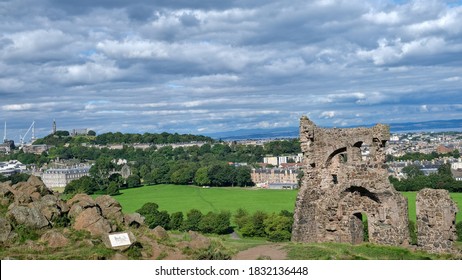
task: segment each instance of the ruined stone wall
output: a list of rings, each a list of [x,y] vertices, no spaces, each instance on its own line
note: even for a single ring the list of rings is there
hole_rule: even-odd
[[[418,246],[427,251],[437,253],[447,253],[451,252],[453,248],[453,244],[456,239],[456,231],[455,227],[456,215],[458,208],[455,202],[451,199],[447,190],[435,189],[430,189],[426,188],[418,192],[416,199],[416,213]]]
[[[300,124],[300,134],[301,146],[304,157],[304,177],[301,189],[297,197],[292,236],[292,240],[298,242],[340,242],[361,243],[363,238],[362,219],[365,214],[368,220],[369,234],[369,241],[373,243],[396,245],[408,244],[408,229],[407,200],[389,184],[385,161],[384,147],[390,136],[388,126],[378,124],[372,128],[328,129],[319,128],[307,118],[303,117]],[[362,154],[366,146],[369,150],[369,156],[365,159]]]

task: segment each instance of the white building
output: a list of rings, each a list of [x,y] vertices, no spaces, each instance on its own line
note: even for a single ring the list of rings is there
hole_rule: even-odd
[[[49,169],[45,171],[42,175],[42,180],[47,187],[51,189],[61,187],[65,187],[69,183],[74,180],[78,179],[84,176],[89,176],[90,166],[85,166],[83,167],[68,168],[58,169]]]
[[[0,162],[0,174],[4,176],[9,176],[13,174],[22,172],[26,170],[26,165],[16,160],[11,160],[7,162]]]

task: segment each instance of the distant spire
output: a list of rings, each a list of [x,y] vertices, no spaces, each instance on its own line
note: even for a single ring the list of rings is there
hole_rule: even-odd
[[[54,118],[52,128],[52,134],[56,134],[56,122]]]

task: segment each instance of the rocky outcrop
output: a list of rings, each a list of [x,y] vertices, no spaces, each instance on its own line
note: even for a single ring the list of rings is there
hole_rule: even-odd
[[[163,227],[159,226],[158,226],[151,230],[151,231],[154,236],[159,240],[166,239],[169,237],[167,232]]]
[[[435,189],[430,189],[426,188],[418,192],[416,199],[417,240],[418,242],[418,246],[429,252],[438,253],[450,253],[453,249],[453,244],[457,237],[456,234],[455,223],[458,210],[457,204],[451,199],[447,190]]]
[[[24,225],[32,229],[41,229],[46,227],[50,224],[46,217],[41,213],[39,209],[34,207],[30,208],[27,206],[20,206],[12,204],[13,206],[7,213],[7,218],[13,223],[17,225]]]
[[[133,227],[137,228],[144,224],[144,222],[145,218],[138,213],[133,213],[131,214],[125,214],[124,219],[125,224],[126,226]]]
[[[124,222],[124,216],[122,212],[122,208],[119,202],[115,200],[115,199],[108,195],[104,195],[96,198],[95,203],[100,207],[102,214],[102,216],[111,221],[113,224],[118,225],[122,225]]]
[[[69,200],[68,199],[67,204],[70,209],[68,214],[69,218],[74,218],[76,217],[86,209],[89,208],[94,207],[96,206],[96,202],[94,201],[92,197],[86,194],[77,194]]]
[[[46,243],[48,247],[55,248],[59,248],[67,246],[69,243],[69,239],[67,238],[61,233],[54,230],[50,230],[45,233],[41,236],[40,241]]]
[[[12,228],[10,224],[6,218],[0,217],[0,242],[4,242],[7,241],[10,237],[10,233],[11,235]]]
[[[82,211],[75,219],[73,226],[74,229],[79,230],[85,230],[91,233],[92,236],[103,236],[108,233],[112,232],[112,228],[110,224],[101,214],[98,207],[91,207]]]

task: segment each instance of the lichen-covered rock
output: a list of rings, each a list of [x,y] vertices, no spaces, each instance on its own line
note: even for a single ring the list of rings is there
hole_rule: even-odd
[[[96,204],[99,206],[102,212],[102,216],[116,224],[120,224],[119,225],[123,224],[124,220],[124,216],[122,212],[122,208],[119,202],[115,200],[115,199],[108,195],[102,195],[104,196],[100,196],[95,199]]]
[[[192,249],[198,250],[199,249],[204,249],[208,248],[211,244],[211,243],[210,239],[201,234],[194,231],[189,231],[188,234],[190,238],[190,240],[188,243],[188,247]]]
[[[39,200],[32,202],[28,205],[30,209],[31,208],[36,208],[45,216],[47,220],[51,222],[57,218],[61,215],[61,212],[58,206],[58,198],[52,195],[45,195]]]
[[[42,242],[46,243],[48,247],[55,248],[59,248],[67,246],[70,242],[68,238],[67,238],[61,233],[54,230],[50,230],[43,234],[40,239]]]
[[[70,209],[68,215],[71,219],[76,217],[86,209],[91,207],[95,207],[96,206],[96,202],[94,201],[92,197],[86,194],[78,194],[66,202]]]
[[[451,199],[448,191],[440,189],[430,189],[426,188],[418,192],[416,198],[416,208],[417,234],[418,246],[429,252],[438,253],[450,253],[453,249],[453,244],[457,237],[456,234],[455,221],[458,210],[457,204]]]
[[[26,206],[21,206],[15,205],[6,213],[9,220],[16,224],[24,225],[33,229],[39,229],[47,227],[49,224],[49,222],[45,216],[36,208],[30,208]]]
[[[74,229],[79,230],[85,230],[91,233],[92,236],[101,236],[108,233],[112,230],[110,223],[100,214],[97,207],[90,207],[92,208],[87,208],[80,213],[75,219],[73,226]]]
[[[10,224],[6,218],[0,217],[0,242],[4,242],[8,240],[12,229]]]
[[[152,234],[158,239],[167,239],[169,236],[167,232],[163,227],[159,226],[158,226],[151,230]]]
[[[137,228],[144,224],[144,221],[145,219],[141,214],[137,213],[134,213],[130,214],[126,214],[124,217],[124,221],[126,226],[133,227]]]

